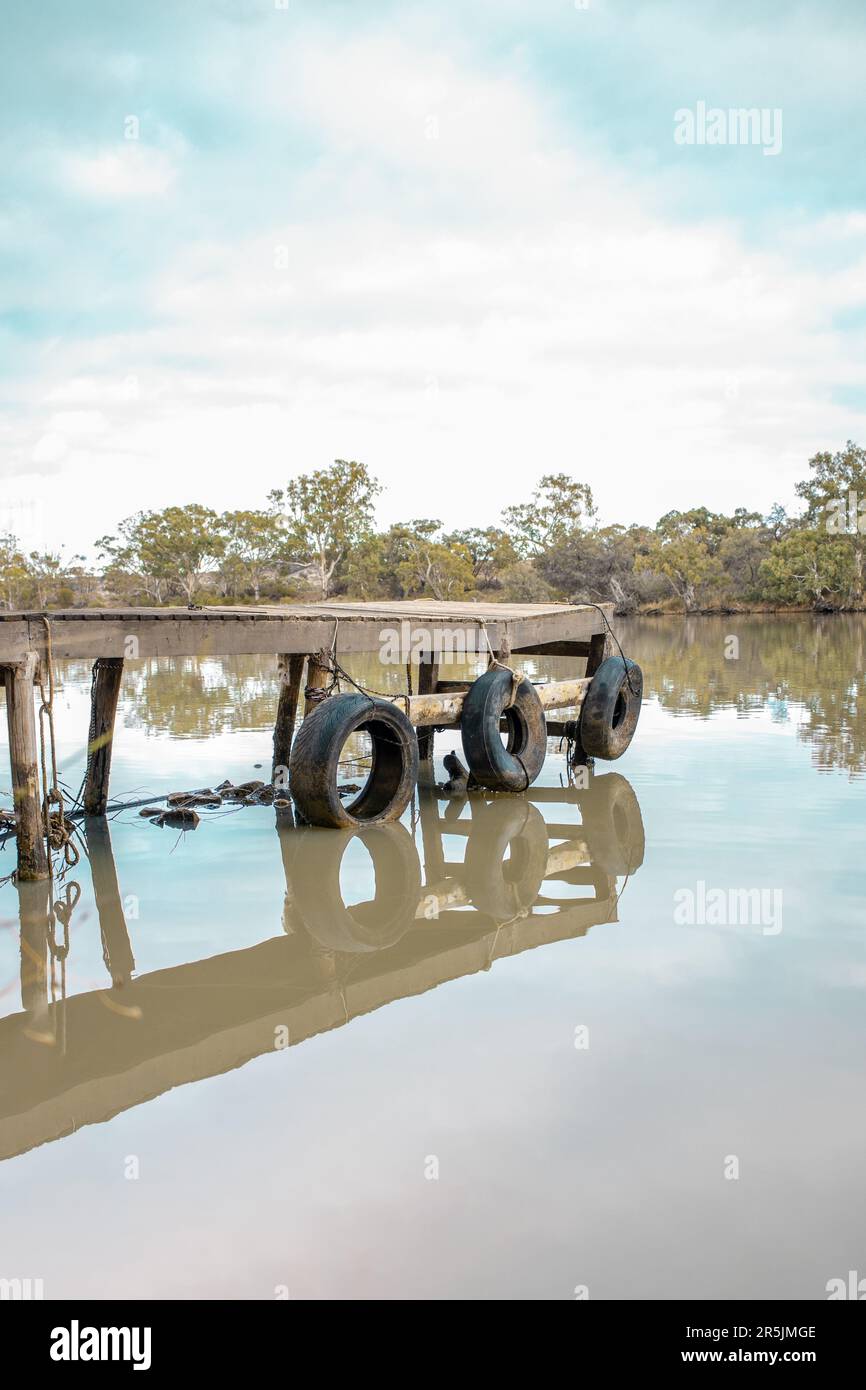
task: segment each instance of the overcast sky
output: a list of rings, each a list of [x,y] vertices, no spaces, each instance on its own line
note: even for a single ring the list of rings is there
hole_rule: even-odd
[[[0,524],[28,544],[91,552],[94,539],[137,509],[200,501],[218,509],[263,506],[268,490],[338,457],[363,459],[385,484],[380,521],[435,515],[450,525],[494,522],[503,506],[527,497],[543,472],[564,470],[593,486],[603,521],[654,521],[670,507],[787,504],[812,452],[866,438],[866,191],[866,7],[858,0],[818,4],[591,0],[403,0],[283,0],[2,1],[2,107]],[[677,144],[675,112],[706,105],[781,110],[783,148]]]

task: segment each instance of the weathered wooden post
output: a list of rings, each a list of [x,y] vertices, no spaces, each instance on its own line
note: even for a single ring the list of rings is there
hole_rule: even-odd
[[[597,633],[590,638],[585,676],[592,677],[604,660],[615,653],[615,644],[609,631],[605,629],[603,633]]]
[[[324,688],[328,684],[330,677],[330,669],[327,665],[320,663],[317,655],[310,654],[307,659],[307,675],[305,695],[304,717],[308,716],[315,707],[316,701],[306,693]]]
[[[28,653],[22,660],[6,668],[5,679],[12,784],[17,834],[17,876],[19,881],[37,881],[50,876],[40,797],[38,771],[38,749],[34,703],[34,684],[38,659],[36,653]]]
[[[280,675],[280,687],[273,739],[272,783],[285,776],[285,772],[288,768],[305,659],[303,653],[278,656],[278,668]]]
[[[91,719],[86,782],[84,793],[84,810],[88,816],[105,816],[109,792],[109,780],[116,713],[123,673],[124,658],[98,658],[95,667],[91,706]]]
[[[423,653],[419,665],[418,688],[418,694],[430,694],[436,691],[439,678],[439,664],[434,658],[433,653]],[[423,761],[432,760],[434,755],[434,727],[418,730],[419,758]]]

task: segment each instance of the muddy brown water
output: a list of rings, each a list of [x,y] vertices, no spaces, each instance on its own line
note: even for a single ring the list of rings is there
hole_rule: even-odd
[[[587,786],[570,784],[564,757],[553,742],[542,777],[525,797],[447,802],[424,790],[401,824],[356,837],[279,825],[269,807],[205,809],[194,833],[156,827],[130,809],[88,830],[80,865],[58,886],[53,955],[38,894],[0,886],[0,1280],[41,1279],[45,1297],[575,1297],[825,1297],[827,1281],[866,1266],[864,1063],[866,971],[863,842],[866,747],[863,618],[732,618],[620,622],[617,630],[646,673],[645,703],[635,742],[618,764],[598,764]],[[277,679],[271,662],[256,659],[131,663],[124,680],[112,789],[130,800],[268,775]],[[89,681],[86,665],[64,665],[57,713],[63,778],[74,789],[81,779]],[[400,689],[403,675],[369,659],[351,669],[377,689]],[[525,663],[535,677],[576,674],[559,658]],[[347,752],[346,780],[364,775],[361,746]],[[457,733],[437,737],[437,776],[445,751],[460,744]],[[13,868],[11,841],[0,856],[0,874]]]

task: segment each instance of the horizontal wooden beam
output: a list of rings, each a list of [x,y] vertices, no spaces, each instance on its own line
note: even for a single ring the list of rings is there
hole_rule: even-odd
[[[415,727],[457,727],[460,723],[465,695],[462,691],[447,691],[421,695],[389,697],[389,702],[403,709]],[[551,682],[534,687],[544,709],[580,708],[591,681],[585,677],[572,680]]]
[[[521,645],[513,649],[513,655],[554,655],[588,657],[590,652],[590,641],[583,641],[562,640],[536,643],[529,645]]]

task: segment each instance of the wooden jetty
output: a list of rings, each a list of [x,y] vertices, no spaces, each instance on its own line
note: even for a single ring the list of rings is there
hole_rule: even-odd
[[[16,818],[19,880],[41,880],[49,875],[42,797],[39,785],[39,741],[33,685],[53,659],[85,659],[95,663],[83,811],[90,816],[104,816],[108,800],[115,718],[125,662],[141,658],[262,654],[274,655],[282,678],[275,716],[274,767],[288,766],[300,700],[305,718],[316,711],[316,692],[329,684],[333,659],[382,650],[383,642],[398,637],[400,651],[417,664],[415,694],[392,699],[417,729],[420,759],[432,757],[434,728],[459,725],[468,685],[440,679],[441,653],[456,653],[474,637],[474,650],[507,667],[520,654],[552,654],[585,659],[584,669],[571,680],[547,683],[538,693],[545,713],[561,709],[579,710],[593,676],[611,652],[609,632],[612,605],[448,603],[420,601],[241,608],[132,608],[0,613],[0,665],[5,681],[12,781]],[[564,725],[548,720],[547,733],[562,734]]]

